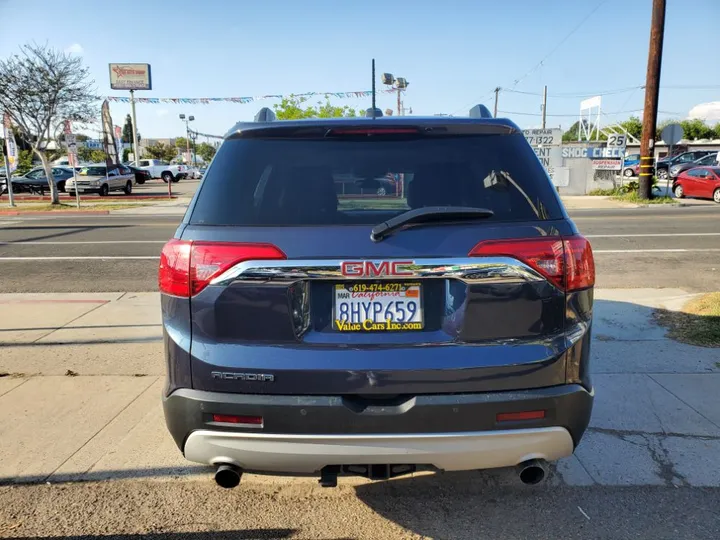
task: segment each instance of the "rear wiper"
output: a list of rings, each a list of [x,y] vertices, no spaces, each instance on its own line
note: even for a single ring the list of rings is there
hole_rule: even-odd
[[[389,220],[379,224],[372,228],[370,237],[372,241],[377,242],[388,236],[394,231],[405,227],[412,224],[437,222],[441,223],[488,218],[494,215],[493,211],[485,208],[465,207],[444,207],[439,206],[419,208],[405,212]]]

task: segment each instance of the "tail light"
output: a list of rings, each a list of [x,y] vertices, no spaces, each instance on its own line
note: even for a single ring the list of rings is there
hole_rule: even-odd
[[[238,263],[249,260],[271,260],[286,259],[285,254],[274,245],[257,243],[231,243],[191,241],[172,239],[164,247],[161,254],[159,273],[159,287],[161,292],[175,296],[186,297],[194,296],[207,287],[211,280]]]
[[[468,256],[504,256],[518,259],[538,272],[560,289],[571,291],[590,287],[594,285],[595,279],[594,261],[590,244],[584,237],[578,235],[563,239],[559,237],[543,237],[528,239],[491,240],[479,242],[470,252]]]

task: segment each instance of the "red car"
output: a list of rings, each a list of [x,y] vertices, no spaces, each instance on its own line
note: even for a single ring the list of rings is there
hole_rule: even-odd
[[[678,176],[673,184],[673,192],[677,198],[689,197],[706,198],[712,198],[716,203],[720,203],[720,167],[705,167],[697,167],[684,171]]]

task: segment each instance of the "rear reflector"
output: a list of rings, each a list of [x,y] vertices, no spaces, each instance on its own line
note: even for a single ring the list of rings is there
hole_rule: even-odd
[[[286,259],[285,254],[274,245],[255,243],[226,243],[178,240],[173,238],[164,247],[161,254],[159,270],[159,287],[161,292],[175,296],[184,297],[194,296],[207,287],[210,281],[238,263],[249,260],[271,260]]]
[[[515,258],[531,267],[560,289],[570,291],[586,288],[593,286],[595,281],[595,272],[592,252],[589,242],[583,237],[579,235],[563,239],[559,237],[544,237],[525,239],[491,240],[479,242],[470,252],[468,256],[502,256]]]
[[[527,411],[504,413],[498,413],[496,416],[496,422],[522,421],[544,419],[546,414],[546,410],[536,410],[534,411]]]
[[[263,418],[260,416],[239,416],[233,415],[213,414],[213,421],[216,422],[236,424],[261,425],[263,424]]]

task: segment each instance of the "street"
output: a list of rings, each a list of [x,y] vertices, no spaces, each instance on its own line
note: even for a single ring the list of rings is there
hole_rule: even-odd
[[[0,217],[0,280],[3,292],[9,293],[138,291],[156,291],[156,273],[160,248],[173,235],[182,215],[154,215],[150,213],[102,216],[36,216]],[[599,288],[680,287],[690,292],[720,290],[720,205],[688,208],[652,208],[571,211],[571,216],[582,233],[590,239],[595,253]]]

